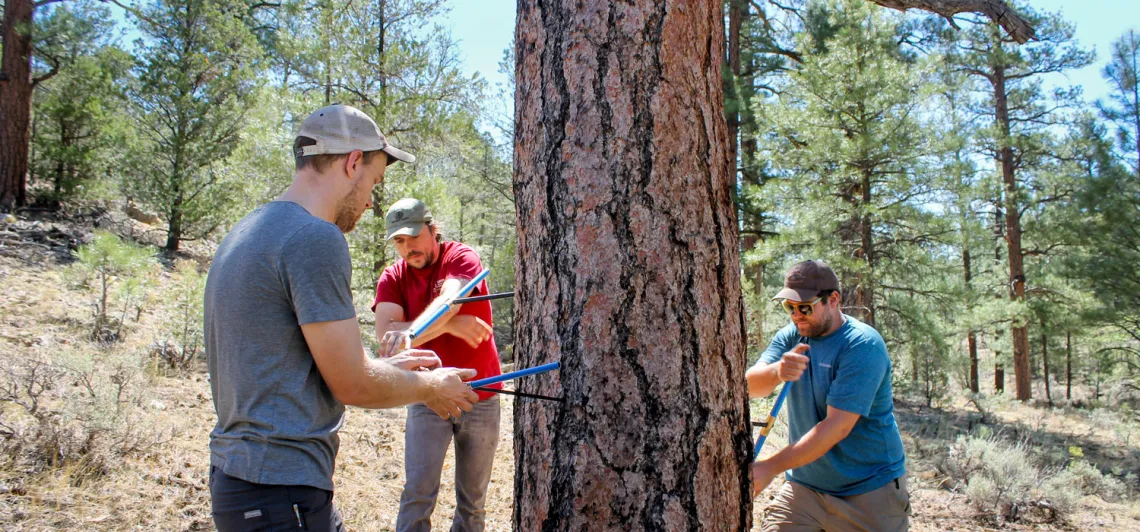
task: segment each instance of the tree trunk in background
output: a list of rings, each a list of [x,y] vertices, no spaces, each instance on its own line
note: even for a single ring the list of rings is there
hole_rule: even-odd
[[[184,167],[184,144],[177,144],[174,149],[173,162],[169,178],[168,191],[170,195],[170,203],[167,208],[168,236],[164,249],[169,253],[173,253],[179,250],[183,224],[184,183],[182,174]],[[179,128],[175,129],[177,135],[188,128],[182,126],[188,122],[183,118],[178,121]],[[185,138],[179,134],[178,138]]]
[[[378,242],[372,242],[372,270],[371,274],[373,279],[371,285],[375,286],[383,270],[387,264],[387,247],[383,225],[379,226],[381,233],[375,237]],[[387,208],[385,191],[383,186],[373,188],[371,192],[373,204],[372,209],[373,214],[378,220],[383,220]]]
[[[2,42],[2,59],[0,63],[0,212],[6,212],[27,204],[26,187],[29,159],[30,130],[33,83],[31,76],[31,31],[35,6],[31,0],[6,0],[3,22],[0,26]]]
[[[1051,396],[1050,384],[1049,380],[1050,374],[1049,369],[1047,349],[1047,336],[1045,330],[1045,325],[1044,320],[1042,320],[1041,343],[1042,350],[1043,368],[1046,398],[1049,405],[1052,408],[1053,404]]]
[[[969,366],[968,387],[972,393],[979,393],[979,374],[978,361],[977,338],[976,332],[972,329],[968,331],[967,337],[969,361]],[[963,242],[962,260],[963,259],[964,275],[965,285],[969,291],[972,278],[971,259],[969,249]],[[969,305],[966,310],[970,310]]]
[[[731,173],[735,183],[749,184],[758,186],[762,184],[754,162],[756,157],[758,128],[751,104],[756,95],[755,83],[756,71],[751,59],[746,69],[740,54],[746,42],[739,29],[754,15],[747,0],[731,0],[729,8],[730,34],[730,47],[735,47],[735,52],[730,51],[729,57],[735,83],[734,87],[739,104],[736,115],[738,129],[733,147],[735,151],[731,161]],[[741,223],[745,230],[751,233],[751,238],[742,238],[741,252],[746,252],[755,248],[765,240],[764,229],[764,212],[756,212],[756,205],[749,209],[743,209]],[[752,280],[753,292],[763,300],[765,264],[760,261],[744,266],[744,275]],[[758,333],[757,342],[763,344],[764,318],[766,312],[760,311],[754,329]],[[746,201],[741,200],[740,205],[749,205]],[[735,24],[736,30],[730,29]]]
[[[867,265],[865,273],[860,274],[859,293],[862,314],[860,318],[865,324],[875,327],[875,273],[876,261],[873,234],[872,220],[870,216],[872,195],[871,186],[871,170],[864,167],[862,174],[862,180],[859,187],[860,197],[858,198],[862,213],[859,218],[860,248],[856,255],[864,260]]]
[[[728,150],[728,156],[731,180],[735,184],[738,164],[740,121],[741,109],[748,104],[737,89],[741,66],[740,54],[741,48],[740,33],[744,12],[747,8],[745,0],[728,0],[728,19],[727,52],[723,73],[725,101],[725,115],[727,124]]]
[[[174,201],[169,210],[168,229],[168,237],[164,248],[169,252],[175,252],[179,250],[182,231],[182,204],[183,200],[180,194]]]
[[[1002,139],[999,154],[1003,184],[1005,237],[1007,245],[1007,256],[1009,268],[1009,293],[1011,301],[1025,301],[1025,279],[1020,220],[1021,215],[1018,186],[1014,171],[1014,155],[1010,142],[1010,126],[1004,68],[999,67],[994,70],[993,83],[996,122],[1001,130]],[[1016,392],[1016,399],[1026,401],[1032,398],[1030,357],[1027,324],[1018,325],[1015,321],[1011,326]]]
[[[1004,239],[1004,227],[1002,211],[1000,194],[995,203],[995,220],[993,224],[994,240],[994,271],[998,271],[1002,264],[1002,259],[1001,254],[1002,248],[1001,243]],[[995,372],[994,375],[994,387],[995,393],[1004,393],[1004,364],[999,361],[1000,352],[995,350],[994,355]],[[998,332],[995,330],[993,335],[994,343],[998,342]],[[995,297],[1001,298],[1000,294],[995,293]]]
[[[1066,400],[1071,401],[1072,360],[1071,339],[1071,332],[1066,332]]]
[[[995,393],[1004,393],[1004,364],[995,361],[994,384]],[[995,351],[995,360],[1000,353]]]
[[[969,355],[969,388],[972,393],[979,393],[980,389],[979,382],[979,363],[977,353],[977,334],[972,330],[968,332],[967,340]]]
[[[561,371],[519,381],[521,391],[564,396],[565,405],[522,400],[515,405],[515,530],[748,530],[751,524],[750,449],[737,223],[732,202],[721,72],[724,50],[724,21],[721,1],[667,2],[540,2],[521,0],[517,12],[515,186],[519,252],[516,264],[516,351],[519,368],[561,360]]]

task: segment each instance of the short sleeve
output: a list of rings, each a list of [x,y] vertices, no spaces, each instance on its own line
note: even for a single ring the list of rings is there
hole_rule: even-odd
[[[349,319],[356,316],[351,291],[351,260],[345,237],[334,225],[322,223],[313,223],[305,226],[290,238],[283,247],[278,258],[279,273],[300,325]]]
[[[474,250],[466,246],[460,246],[442,266],[442,279],[460,279],[466,282],[476,277],[483,269],[479,258]],[[480,282],[480,287],[476,287],[470,295],[479,295],[481,292],[480,288],[486,285]]]
[[[765,365],[773,363],[781,359],[784,353],[788,352],[794,347],[799,337],[794,324],[789,324],[777,332],[767,348],[761,355],[756,365]]]
[[[370,310],[375,312],[376,306],[381,302],[397,304],[406,311],[407,305],[403,294],[399,287],[399,279],[394,266],[390,266],[383,271],[378,281],[375,298]]]
[[[889,359],[883,342],[868,339],[857,343],[848,349],[837,362],[836,374],[828,392],[827,405],[865,417],[869,414],[875,398],[884,378],[888,378]]]

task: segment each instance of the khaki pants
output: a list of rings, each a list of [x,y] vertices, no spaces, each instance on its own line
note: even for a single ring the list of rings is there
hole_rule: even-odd
[[[764,513],[762,531],[767,532],[790,532],[822,531],[835,532],[858,531],[907,531],[909,526],[908,517],[910,507],[905,475],[871,492],[853,496],[839,497],[818,492],[790,481],[785,483]]]

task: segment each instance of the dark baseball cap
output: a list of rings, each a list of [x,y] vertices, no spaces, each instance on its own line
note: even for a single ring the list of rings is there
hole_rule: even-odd
[[[400,235],[418,236],[426,223],[432,221],[432,216],[425,203],[415,198],[403,198],[392,205],[386,213],[385,218],[386,240]]]
[[[804,302],[809,301],[817,296],[821,292],[827,290],[839,290],[839,280],[830,266],[820,260],[809,260],[795,264],[787,273],[784,282],[784,288],[777,293],[772,299],[777,300],[788,300]]]

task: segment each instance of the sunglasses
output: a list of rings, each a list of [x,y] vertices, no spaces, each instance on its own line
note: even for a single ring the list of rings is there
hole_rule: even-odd
[[[806,317],[812,315],[814,306],[818,302],[822,300],[822,298],[818,296],[807,302],[794,302],[787,300],[783,300],[781,303],[782,308],[791,316],[797,310]]]

